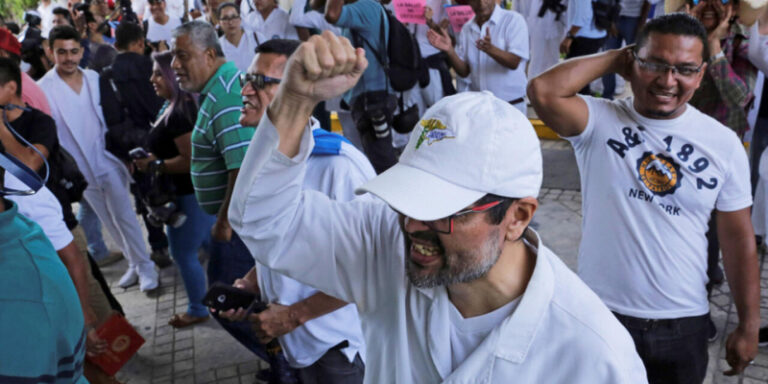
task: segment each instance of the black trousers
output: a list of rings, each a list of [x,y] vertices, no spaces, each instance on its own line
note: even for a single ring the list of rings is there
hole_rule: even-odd
[[[568,54],[566,55],[566,59],[588,55],[597,53],[604,43],[605,38],[600,38],[594,39],[582,37],[575,37],[572,42]],[[590,86],[588,85],[578,92],[587,95],[591,94]]]
[[[635,344],[637,351],[645,366],[650,384],[701,384],[706,376],[708,360],[708,342],[707,338],[709,314],[701,316],[659,320],[641,319],[614,313],[618,320],[623,324],[630,334]]]
[[[339,348],[332,348],[313,364],[307,367],[299,369],[299,374],[302,384],[362,384],[364,375],[364,364],[359,354],[356,355],[354,361],[350,363],[346,357]]]

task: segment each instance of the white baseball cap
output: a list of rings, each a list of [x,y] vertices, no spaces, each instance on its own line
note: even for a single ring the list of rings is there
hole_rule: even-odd
[[[516,108],[487,92],[465,92],[444,98],[428,109],[411,134],[410,139],[398,163],[356,190],[357,195],[369,192],[381,198],[397,211],[409,217],[419,220],[435,220],[449,216],[465,208],[489,193],[509,198],[537,197],[542,183],[542,159],[539,140],[529,120]]]

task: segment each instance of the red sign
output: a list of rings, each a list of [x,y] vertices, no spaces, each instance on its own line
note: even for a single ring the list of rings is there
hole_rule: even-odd
[[[453,6],[446,6],[445,10],[447,14],[454,32],[455,34],[459,34],[464,24],[474,17],[474,13],[469,5],[455,5]]]

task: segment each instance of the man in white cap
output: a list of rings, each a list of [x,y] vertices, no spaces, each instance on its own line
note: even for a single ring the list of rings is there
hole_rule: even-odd
[[[465,93],[443,99],[428,110],[414,130],[399,163],[362,186],[358,193],[371,192],[382,200],[337,202],[318,192],[301,190],[307,161],[314,144],[308,121],[317,102],[340,94],[354,85],[368,65],[363,50],[327,31],[302,44],[289,61],[281,85],[253,137],[236,182],[229,211],[230,222],[259,263],[338,298],[358,305],[367,346],[366,382],[429,383],[441,382],[534,383],[540,381],[578,383],[646,383],[645,371],[628,334],[595,295],[545,246],[528,226],[537,207],[542,174],[540,145],[530,124],[519,110],[488,93]]]

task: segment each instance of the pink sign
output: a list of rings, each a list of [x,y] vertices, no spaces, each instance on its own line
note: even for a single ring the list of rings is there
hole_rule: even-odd
[[[426,0],[393,0],[396,18],[403,23],[422,24],[426,24],[424,15],[425,11]]]
[[[456,5],[452,6],[446,6],[445,10],[447,14],[454,32],[454,33],[458,34],[462,28],[468,21],[474,17],[474,13],[469,5]]]

